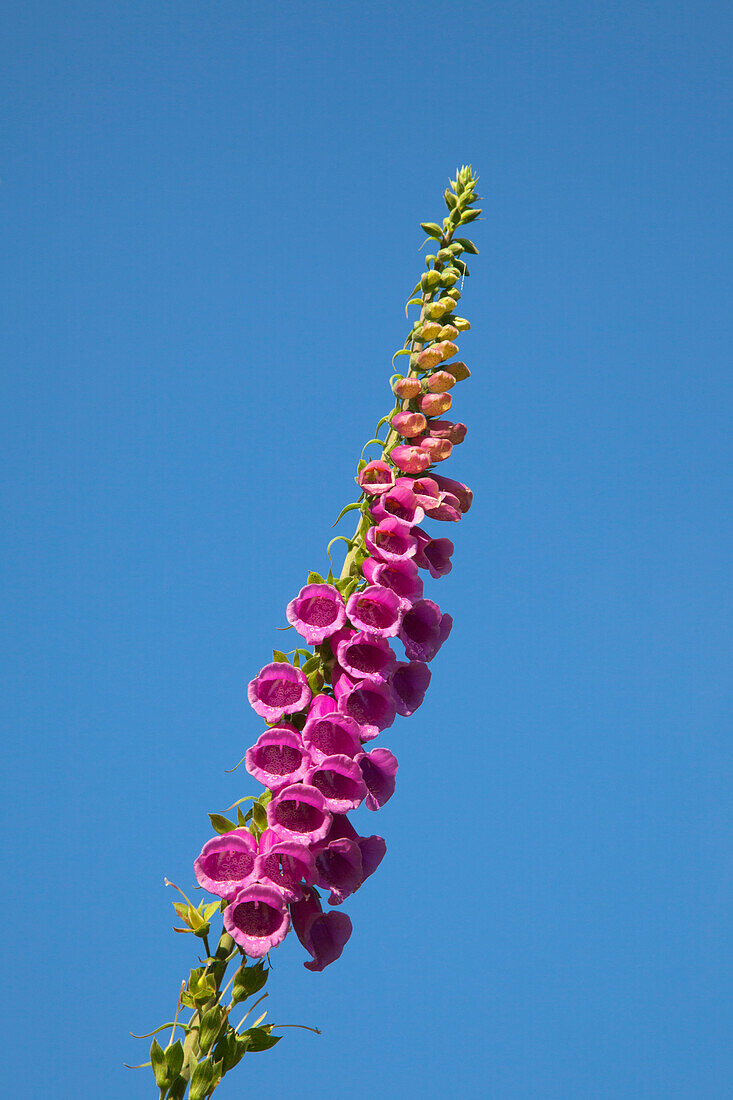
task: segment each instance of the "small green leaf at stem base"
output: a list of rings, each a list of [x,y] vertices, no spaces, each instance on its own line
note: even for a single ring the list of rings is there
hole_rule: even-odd
[[[271,1035],[269,1027],[253,1027],[241,1033],[243,1038],[248,1040],[247,1052],[259,1052],[269,1049],[280,1041],[281,1036],[275,1037]]]
[[[237,825],[222,815],[215,813],[209,813],[209,818],[214,831],[221,835],[222,835],[237,828]]]

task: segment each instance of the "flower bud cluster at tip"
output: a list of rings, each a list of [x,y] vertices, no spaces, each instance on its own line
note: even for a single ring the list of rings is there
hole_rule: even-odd
[[[453,619],[423,594],[423,573],[437,579],[451,571],[452,541],[428,534],[421,525],[427,520],[457,522],[473,502],[470,488],[435,471],[465,438],[467,426],[443,418],[452,409],[451,389],[471,375],[466,364],[456,360],[458,334],[471,326],[453,313],[461,293],[455,285],[469,273],[463,255],[478,252],[469,240],[454,237],[455,230],[481,213],[474,209],[476,180],[470,168],[461,168],[445,195],[449,213],[443,224],[421,223],[439,247],[418,284],[420,315],[406,343],[410,371],[392,382],[396,401],[380,459],[360,462],[357,480],[363,496],[351,508],[359,508],[360,520],[339,580],[314,574],[287,607],[287,619],[312,650],[295,650],[291,664],[281,652],[248,685],[248,701],[268,726],[245,755],[246,770],[266,789],[246,816],[238,810],[239,824],[206,843],[194,866],[199,885],[222,899],[224,928],[245,954],[259,959],[283,940],[292,926],[311,959],[303,965],[317,972],[339,957],[353,929],[349,917],[335,908],[324,909],[319,891],[327,891],[329,906],[338,907],[375,871],[387,850],[383,837],[358,835],[347,815],[362,804],[374,812],[394,794],[398,762],[389,748],[367,746],[400,716],[411,716],[422,703],[431,678],[429,665],[450,633]]]

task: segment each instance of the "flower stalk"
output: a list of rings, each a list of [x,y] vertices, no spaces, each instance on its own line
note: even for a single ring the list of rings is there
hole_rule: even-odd
[[[352,933],[352,922],[339,907],[377,869],[387,850],[382,836],[359,836],[347,816],[362,803],[374,813],[394,795],[398,762],[389,748],[367,746],[400,716],[408,717],[421,705],[432,676],[429,666],[450,633],[453,619],[423,594],[422,570],[435,579],[451,571],[452,541],[427,534],[420,525],[427,519],[457,522],[471,507],[471,490],[435,471],[465,437],[467,427],[441,418],[452,408],[452,388],[471,374],[457,356],[459,334],[471,326],[454,313],[468,269],[464,256],[479,252],[471,241],[455,233],[478,216],[475,174],[464,165],[443,195],[449,212],[443,223],[420,223],[436,253],[426,256],[426,268],[406,305],[420,307],[403,346],[392,361],[407,357],[407,369],[390,380],[395,402],[361,452],[379,446],[379,458],[359,458],[355,479],[361,495],[338,516],[359,512],[353,537],[336,536],[329,545],[341,540],[348,544],[339,576],[308,573],[307,583],[287,607],[287,621],[306,641],[288,654],[273,649],[273,658],[248,685],[248,701],[266,727],[243,758],[248,772],[265,789],[235,802],[236,820],[214,812],[209,816],[216,835],[206,842],[193,867],[199,884],[218,900],[196,906],[185,896],[173,906],[183,926],[174,930],[200,938],[206,953],[181,987],[170,1040],[164,1050],[153,1037],[149,1059],[161,1100],[206,1100],[245,1054],[268,1050],[280,1040],[263,1016],[244,1030],[239,1030],[262,999],[269,974],[268,955],[293,928],[309,957],[304,967],[317,973],[338,959]],[[257,998],[236,1027],[229,1021],[232,1009],[251,998]],[[219,912],[223,924],[213,955],[209,946],[211,922]],[[404,647],[404,661],[391,648],[397,643]],[[190,1010],[189,1020],[179,1023],[179,1012]],[[224,984],[231,962],[237,967]]]

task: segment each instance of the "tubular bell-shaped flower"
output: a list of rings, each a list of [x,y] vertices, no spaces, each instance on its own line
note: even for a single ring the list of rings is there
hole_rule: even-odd
[[[375,527],[371,528],[366,532],[365,541],[367,548],[377,557],[385,561],[398,561],[414,557],[417,549],[417,543],[410,533],[410,528],[405,522],[392,517],[383,520]]]
[[[451,571],[452,567],[451,556],[454,551],[454,545],[451,540],[444,538],[434,539],[418,528],[412,528],[412,534],[417,540],[417,552],[414,560],[420,568],[428,569],[432,577],[436,578],[445,575]]]
[[[223,916],[224,928],[249,957],[260,958],[284,939],[290,924],[285,895],[272,884],[256,883],[239,890],[225,910]]]
[[[331,815],[326,808],[323,794],[314,787],[301,784],[294,784],[285,788],[275,795],[267,807],[267,819],[269,827],[282,839],[288,840],[295,839],[309,844],[317,842],[325,837],[331,824]]]
[[[343,755],[335,755],[323,759],[308,770],[305,779],[306,783],[318,789],[323,796],[326,809],[333,813],[345,813],[358,807],[367,795],[367,791],[360,768],[353,758]]]
[[[209,840],[204,846],[201,853],[194,863],[194,868],[197,880],[204,889],[218,896],[230,900],[245,885],[256,878],[255,867],[257,848],[257,842],[248,829],[237,829]]]
[[[431,679],[431,672],[426,663],[419,660],[415,660],[408,662],[399,662],[391,677],[390,682],[398,714],[407,717],[414,713],[422,703]]]
[[[273,790],[302,780],[311,762],[299,732],[295,727],[288,724],[283,724],[265,731],[245,754],[245,767],[252,776],[265,786]]]
[[[353,758],[361,749],[361,728],[353,718],[338,711],[338,705],[331,696],[319,695],[314,698],[301,734],[313,762],[317,763],[327,757],[335,755],[345,755]]]
[[[390,492],[383,495],[371,506],[371,515],[380,522],[386,519],[391,518],[398,520],[410,527],[421,522],[424,517],[424,511],[412,489],[404,484],[397,484]]]
[[[396,656],[385,638],[365,632],[359,631],[339,642],[336,649],[336,656],[340,665],[352,679],[374,682],[387,680],[396,666]]]
[[[298,596],[288,604],[286,611],[287,620],[306,640],[309,645],[319,644],[342,627],[346,620],[346,610],[341,595],[335,587],[329,584],[310,584],[302,588]]]
[[[395,789],[398,764],[397,759],[389,749],[380,747],[357,756],[356,761],[361,770],[368,793],[364,803],[368,809],[375,811],[382,807],[391,797]]]
[[[405,645],[406,655],[410,661],[430,661],[437,653],[448,636],[452,627],[452,616],[442,613],[437,604],[432,601],[424,599],[416,602],[410,610],[405,614],[399,636]]]
[[[311,961],[304,962],[304,966],[311,971],[319,972],[340,957],[344,947],[352,932],[352,923],[347,914],[335,911],[323,912],[319,901],[314,891],[309,889],[300,901],[293,903],[290,908],[293,926],[300,942],[312,957]]]
[[[383,637],[395,637],[399,632],[402,616],[400,601],[396,594],[390,590],[376,585],[371,585],[360,591],[354,592],[347,602],[347,615],[352,624],[359,630]]]
[[[289,900],[297,899],[302,893],[301,883],[312,885],[315,880],[315,865],[312,851],[303,843],[292,840],[282,840],[277,832],[267,828],[260,838],[254,874],[258,880],[268,879],[281,890],[285,897]]]
[[[312,694],[306,678],[300,670],[284,662],[276,662],[264,666],[248,687],[248,698],[253,710],[267,721],[274,722],[280,719],[283,714],[291,714],[300,711],[308,702]]]
[[[363,741],[372,740],[382,731],[392,725],[397,713],[394,695],[389,684],[385,682],[353,681],[344,670],[340,670],[334,682],[334,690],[340,711],[354,719],[361,728],[361,737]]]

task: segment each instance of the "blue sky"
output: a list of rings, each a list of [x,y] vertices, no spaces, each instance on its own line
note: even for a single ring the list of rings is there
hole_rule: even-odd
[[[429,591],[456,619],[422,710],[381,737],[400,759],[397,794],[378,816],[360,810],[359,825],[388,839],[386,862],[347,906],[356,930],[341,960],[321,975],[308,974],[294,936],[273,956],[268,1019],[321,1027],[321,1038],[293,1029],[273,1051],[247,1058],[216,1093],[224,1099],[275,1085],[280,1096],[305,1086],[326,1098],[488,1096],[495,1100],[719,1100],[730,1091],[730,676],[731,12],[723,3],[205,3],[29,2],[3,14],[2,220],[5,679],[6,971],[11,983],[6,1086],[15,1097],[151,1097],[151,1078],[121,1068],[147,1056],[128,1036],[170,1018],[181,978],[191,963],[191,939],[174,935],[167,877],[187,888],[212,812],[257,789],[234,765],[262,728],[246,704],[245,685],[280,643],[284,609],[311,569],[323,569],[331,522],[350,498],[359,448],[389,404],[390,357],[405,339],[404,303],[421,270],[419,221],[441,218],[441,191],[460,162],[479,171],[485,211],[462,307],[474,326],[461,346],[473,374],[454,402],[470,433],[446,472],[473,485],[474,509],[454,531],[455,568]]]

